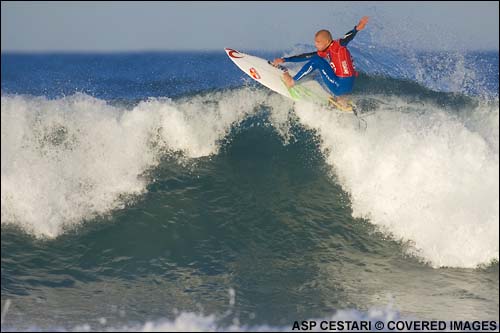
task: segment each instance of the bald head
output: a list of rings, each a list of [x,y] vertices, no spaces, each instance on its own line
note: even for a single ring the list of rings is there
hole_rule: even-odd
[[[316,38],[319,38],[324,39],[329,41],[333,40],[332,39],[331,33],[327,30],[326,30],[322,29],[324,30],[319,30],[315,35]]]
[[[319,30],[315,35],[315,45],[318,51],[323,51],[329,46],[332,41],[332,37],[329,31],[327,30]]]

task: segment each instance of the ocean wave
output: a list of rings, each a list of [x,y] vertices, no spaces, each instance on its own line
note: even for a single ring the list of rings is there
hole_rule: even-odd
[[[412,244],[409,253],[420,257],[433,266],[475,267],[498,259],[498,213],[499,209],[498,178],[498,103],[485,103],[467,99],[457,107],[457,97],[450,96],[450,103],[441,103],[445,95],[418,101],[417,93],[410,98],[388,94],[356,95],[355,99],[366,98],[377,101],[372,108],[366,131],[359,131],[355,117],[335,114],[309,104],[293,103],[265,89],[246,87],[183,97],[178,99],[154,98],[126,107],[112,105],[105,101],[82,94],[51,100],[41,97],[17,96],[2,96],[2,133],[1,224],[14,224],[39,237],[57,237],[67,229],[100,215],[109,214],[144,194],[152,180],[147,175],[148,171],[157,167],[165,154],[180,154],[179,161],[217,155],[222,146],[231,144],[230,131],[240,126],[245,119],[258,114],[264,105],[269,110],[267,123],[274,128],[285,146],[291,136],[290,129],[294,121],[317,133],[325,160],[332,168],[332,176],[349,193],[354,217],[364,217],[396,239]]]
[[[148,180],[141,176],[145,171],[158,165],[159,157],[170,152],[179,152],[187,158],[196,158],[218,153],[219,143],[233,126],[253,112],[255,107],[264,101],[266,94],[255,95],[245,89],[224,93],[216,93],[207,98],[200,96],[174,102],[169,99],[151,99],[141,102],[130,110],[112,106],[105,101],[82,94],[51,100],[42,97],[2,96],[2,106],[1,223],[15,223],[38,237],[57,237],[67,228],[82,221],[124,206],[131,196],[136,196],[145,192]]]
[[[479,106],[467,114],[475,114],[477,118],[468,122],[445,109],[431,104],[408,104],[405,100],[387,96],[385,104],[370,118],[367,130],[361,134],[354,126],[345,126],[345,122],[331,114],[305,104],[297,105],[296,110],[302,124],[317,131],[322,141],[321,145],[327,161],[333,168],[335,174],[344,188],[350,195],[354,216],[367,218],[397,239],[401,239],[412,244],[413,253],[423,258],[435,267],[447,266],[472,267],[498,258],[499,179],[498,136],[491,136],[491,132],[498,132],[498,106]]]

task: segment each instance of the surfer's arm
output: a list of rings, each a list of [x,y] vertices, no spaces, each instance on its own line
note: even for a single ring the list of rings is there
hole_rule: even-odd
[[[348,32],[344,35],[344,37],[339,40],[341,46],[345,46],[354,38],[357,33],[356,27],[354,27],[354,29]]]
[[[343,38],[340,39],[340,44],[341,46],[345,46],[354,38],[358,31],[363,30],[368,21],[369,17],[368,16],[364,16],[354,28],[354,29],[346,33]]]
[[[312,52],[310,53],[306,53],[294,56],[282,58],[284,61],[285,62],[301,62],[309,60],[312,57],[318,53],[316,52]]]

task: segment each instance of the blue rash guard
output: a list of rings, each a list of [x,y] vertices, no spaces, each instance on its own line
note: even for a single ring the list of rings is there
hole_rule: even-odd
[[[338,77],[335,73],[327,60],[319,56],[317,52],[312,52],[284,58],[282,59],[286,62],[301,62],[309,60],[309,62],[305,64],[293,78],[295,82],[298,81],[315,70],[319,69],[324,82],[330,91],[336,96],[347,94],[351,92],[354,84],[354,76],[348,77]],[[341,46],[345,46],[356,36],[357,31],[355,26],[354,29],[346,33],[339,41]]]

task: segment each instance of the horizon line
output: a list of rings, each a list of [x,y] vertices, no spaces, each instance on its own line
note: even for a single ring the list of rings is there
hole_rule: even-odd
[[[140,53],[158,53],[203,52],[215,53],[216,52],[224,52],[224,48],[211,48],[209,49],[145,49],[111,50],[5,50],[1,50],[1,55],[14,54],[107,54]],[[490,49],[486,48],[466,49],[454,48],[452,49],[417,49],[413,51],[426,51],[430,52],[434,51],[436,52],[443,51],[441,52],[460,51],[473,52],[477,51],[484,52],[500,52],[500,48],[492,48]],[[266,49],[244,48],[238,49],[247,52],[249,51],[254,52],[281,52],[289,50],[293,47],[285,49]],[[315,48],[312,44],[311,48]]]

